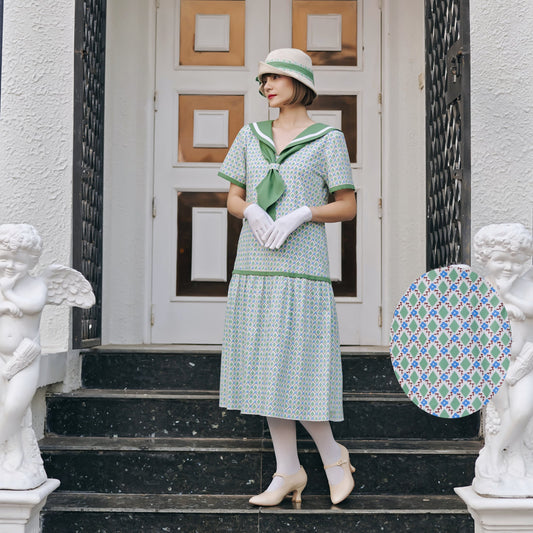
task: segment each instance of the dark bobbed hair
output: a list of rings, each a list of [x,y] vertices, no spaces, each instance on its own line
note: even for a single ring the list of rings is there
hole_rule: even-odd
[[[308,106],[312,104],[316,97],[316,94],[308,87],[302,83],[298,80],[292,78],[294,89],[292,98],[289,103],[290,105],[297,104],[301,104],[305,106]]]
[[[314,91],[299,81],[294,78],[287,76],[292,80],[293,86],[293,93],[292,97],[287,104],[292,105],[301,104],[307,107],[312,104],[316,97],[317,96]],[[266,73],[261,76],[261,88],[260,86],[261,93],[264,89],[265,78],[270,74]]]

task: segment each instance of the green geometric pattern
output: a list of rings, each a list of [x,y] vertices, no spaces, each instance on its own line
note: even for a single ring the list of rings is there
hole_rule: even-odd
[[[391,326],[390,351],[395,374],[404,392],[419,407],[430,414],[444,418],[457,418],[474,413],[489,401],[499,389],[508,369],[511,344],[511,330],[504,305],[491,285],[466,265],[453,265],[425,273],[412,284],[402,298],[396,308]]]

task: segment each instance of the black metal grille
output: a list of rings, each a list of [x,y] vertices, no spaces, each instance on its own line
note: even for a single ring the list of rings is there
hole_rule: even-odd
[[[75,42],[74,137],[73,159],[74,167],[73,185],[74,209],[73,266],[83,274],[91,283],[96,296],[96,305],[87,310],[74,309],[73,322],[73,348],[79,348],[99,344],[101,339],[102,286],[102,245],[103,178],[105,55],[106,0],[76,0]]]
[[[426,185],[427,203],[426,207],[427,225],[427,269],[431,269],[452,264],[470,262],[470,97],[469,18],[468,0],[425,0],[426,59]]]

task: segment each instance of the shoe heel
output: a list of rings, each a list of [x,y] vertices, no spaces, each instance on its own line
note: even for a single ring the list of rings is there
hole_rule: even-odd
[[[353,474],[356,470],[354,466],[350,464],[350,469]]]
[[[302,500],[301,495],[306,486],[306,484],[304,484],[299,487],[295,488],[293,493],[292,500],[293,503],[301,503]]]

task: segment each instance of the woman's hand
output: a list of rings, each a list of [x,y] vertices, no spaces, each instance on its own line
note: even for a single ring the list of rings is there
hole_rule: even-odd
[[[264,246],[269,229],[273,228],[274,223],[271,217],[257,204],[253,203],[248,205],[244,210],[243,214],[250,226],[253,235],[258,242],[263,246]]]
[[[311,211],[308,206],[304,206],[286,215],[281,217],[274,222],[267,231],[264,236],[264,246],[271,249],[279,249],[291,233],[304,223],[310,221],[312,217]]]

